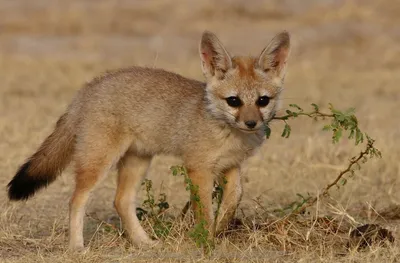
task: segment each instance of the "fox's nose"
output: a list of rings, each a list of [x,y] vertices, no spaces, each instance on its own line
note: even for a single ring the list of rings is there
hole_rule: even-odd
[[[249,128],[251,129],[255,127],[257,124],[257,122],[253,120],[249,120],[251,121],[245,121],[245,125]]]

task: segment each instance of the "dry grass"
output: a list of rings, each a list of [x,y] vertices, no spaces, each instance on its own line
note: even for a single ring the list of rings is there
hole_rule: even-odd
[[[399,8],[395,0],[323,1],[238,1],[160,1],[50,1],[1,1],[0,5],[0,70],[1,74],[0,103],[0,182],[4,190],[0,194],[0,257],[3,262],[199,262],[397,262],[400,258],[398,243],[388,248],[372,247],[360,252],[345,250],[350,227],[363,223],[378,223],[390,229],[398,240],[400,170],[399,125],[400,119],[396,113],[399,99],[398,84],[400,80]],[[6,198],[5,186],[25,158],[29,156],[52,129],[55,122],[82,84],[104,70],[134,64],[160,67],[198,79],[202,79],[197,52],[197,44],[203,29],[214,30],[232,53],[258,54],[275,32],[286,29],[293,34],[294,49],[291,58],[283,104],[296,103],[304,107],[313,102],[324,105],[331,101],[338,108],[356,107],[362,129],[378,140],[376,146],[382,151],[383,159],[370,161],[344,188],[332,191],[331,199],[321,200],[308,214],[295,218],[286,218],[275,211],[296,200],[296,193],[316,195],[343,167],[348,158],[360,150],[345,140],[337,145],[331,145],[329,135],[321,131],[322,124],[304,120],[294,120],[292,136],[288,139],[279,138],[281,123],[274,124],[272,137],[259,154],[248,161],[244,169],[245,194],[237,215],[245,224],[218,239],[216,249],[210,257],[203,256],[187,235],[188,221],[176,219],[170,234],[158,248],[147,250],[131,248],[119,233],[119,222],[112,204],[115,187],[114,172],[95,192],[87,210],[85,239],[90,247],[88,253],[72,255],[66,252],[68,200],[73,188],[73,178],[70,169],[50,187],[25,203],[9,203]],[[188,198],[181,179],[170,176],[169,166],[179,161],[171,157],[157,157],[152,164],[149,177],[154,181],[157,194],[160,189],[167,194],[171,207],[167,213],[176,217]],[[319,219],[329,215],[333,223]]]

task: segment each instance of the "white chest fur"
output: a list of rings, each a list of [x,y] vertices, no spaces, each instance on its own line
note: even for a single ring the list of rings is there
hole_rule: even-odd
[[[263,131],[260,131],[256,133],[243,133],[239,131],[236,131],[229,134],[224,140],[221,147],[215,152],[214,159],[214,172],[217,174],[225,170],[229,169],[233,167],[237,167],[258,148],[263,142],[265,138]]]

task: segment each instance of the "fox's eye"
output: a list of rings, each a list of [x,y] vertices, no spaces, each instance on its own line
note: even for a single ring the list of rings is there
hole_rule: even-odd
[[[242,104],[242,102],[238,97],[233,96],[226,98],[226,100],[227,104],[231,107],[240,107]]]
[[[256,105],[260,107],[264,107],[268,105],[269,104],[270,98],[267,96],[263,96],[259,97],[256,103]]]

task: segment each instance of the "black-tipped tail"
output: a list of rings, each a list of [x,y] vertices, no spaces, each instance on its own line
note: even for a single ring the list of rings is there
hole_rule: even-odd
[[[57,122],[55,129],[44,141],[36,152],[30,157],[26,163],[22,165],[8,185],[8,195],[10,200],[25,200],[31,197],[40,189],[45,187],[55,180],[70,161],[74,150],[74,140],[75,136],[74,131],[75,124],[66,112]]]
[[[31,161],[27,161],[24,165],[23,164],[8,185],[8,196],[10,200],[26,200],[31,197],[40,189],[46,187],[50,183],[55,180],[56,176],[40,175],[29,175],[29,169],[31,165]]]

